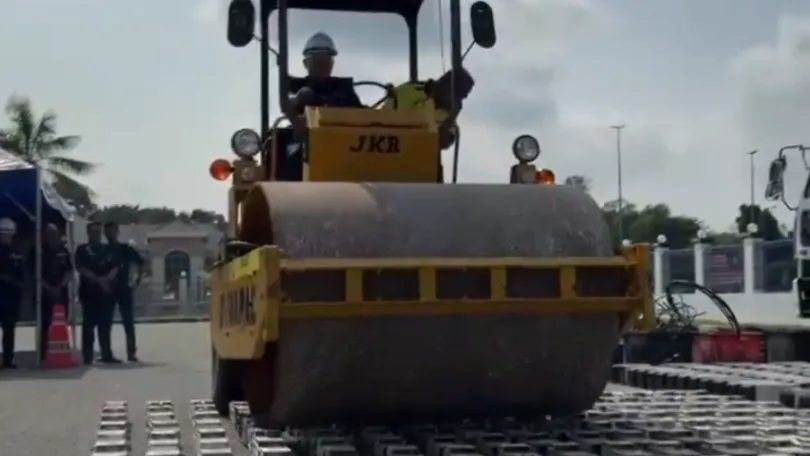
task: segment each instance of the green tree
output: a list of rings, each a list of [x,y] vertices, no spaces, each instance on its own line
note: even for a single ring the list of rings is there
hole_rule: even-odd
[[[103,221],[112,221],[122,224],[149,224],[160,225],[179,220],[189,223],[212,224],[221,227],[226,227],[226,221],[224,216],[215,212],[202,209],[195,209],[190,212],[179,212],[167,207],[143,207],[136,205],[112,205],[99,208],[92,214],[92,218]]]
[[[741,204],[739,207],[739,214],[735,219],[735,223],[738,233],[748,233],[748,224],[755,223],[757,227],[757,231],[756,235],[766,240],[776,240],[785,238],[785,234],[780,226],[779,222],[769,209],[762,209],[759,205]]]
[[[125,205],[114,205],[101,207],[93,213],[92,218],[103,221],[112,221],[121,224],[154,224],[156,225],[169,223],[178,219],[178,215],[176,211],[167,207],[145,207],[143,208],[138,205]]]
[[[624,240],[619,238],[619,200],[612,200],[605,203],[602,207],[602,212],[606,222],[611,230],[613,241],[617,246]],[[627,229],[638,216],[638,212],[635,205],[622,199],[621,215],[622,225],[624,228],[624,238],[636,241],[645,241],[633,237],[632,233],[629,233]]]
[[[32,164],[39,163],[62,197],[79,209],[86,209],[92,206],[93,191],[75,178],[79,176],[85,176],[93,172],[95,168],[94,164],[64,156],[80,142],[80,137],[75,135],[59,136],[56,127],[57,115],[52,111],[47,111],[40,118],[34,113],[28,98],[16,96],[11,96],[7,102],[5,109],[11,123],[9,127],[0,129],[0,148]]]
[[[738,244],[740,241],[740,237],[738,233],[734,230],[730,231],[718,232],[708,232],[708,239],[710,239],[713,244],[718,245],[723,245]]]
[[[83,186],[72,185],[70,181],[62,179],[55,179],[52,183],[55,190],[61,197],[72,205],[79,215],[87,216],[99,209],[92,199],[93,193]]]
[[[564,183],[565,185],[572,186],[578,188],[587,193],[589,193],[591,188],[591,183],[590,179],[584,176],[580,175],[572,175],[565,178]]]
[[[223,228],[227,225],[225,217],[221,214],[211,211],[200,209],[193,209],[189,215],[190,221],[197,223],[214,224]]]
[[[666,236],[668,245],[672,248],[684,248],[691,245],[701,227],[701,223],[698,219],[681,215],[673,215],[667,204],[648,205],[641,209],[634,204],[623,201],[621,214],[623,222],[625,237],[635,242],[655,242],[658,236],[662,234]],[[620,242],[616,232],[618,225],[618,201],[609,201],[603,206],[602,210],[606,220],[614,234],[614,242]]]
[[[668,245],[672,248],[684,248],[690,246],[697,237],[698,232],[702,226],[701,220],[684,215],[674,215],[667,204],[648,205],[642,208],[633,203],[626,200],[621,200],[621,211],[619,211],[620,203],[619,199],[605,202],[601,209],[606,222],[612,233],[613,242],[618,245],[623,241],[618,234],[621,220],[623,237],[634,242],[647,242],[654,243],[660,234],[666,236]],[[591,181],[588,177],[581,175],[572,175],[565,178],[564,184],[581,188],[584,192],[589,192],[591,185]]]
[[[140,223],[139,218],[139,206],[135,205],[112,205],[110,206],[100,207],[90,215],[92,219],[105,222],[114,222],[123,225]]]

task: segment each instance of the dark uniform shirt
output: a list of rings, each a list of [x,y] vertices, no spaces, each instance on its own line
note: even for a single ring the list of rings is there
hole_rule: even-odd
[[[324,81],[318,81],[308,80],[306,85],[302,90],[310,91],[310,95],[306,100],[299,108],[303,112],[304,106],[319,106],[349,108],[352,107],[363,107],[362,103],[359,98],[352,85],[338,79],[328,79]]]
[[[85,243],[79,246],[76,251],[75,260],[77,269],[86,269],[100,277],[106,275],[115,267],[110,250],[106,245]],[[83,276],[80,277],[79,294],[92,293],[103,291],[101,287],[95,282]]]
[[[117,274],[114,283],[115,287],[119,289],[128,289],[130,285],[129,283],[130,275],[130,267],[134,264],[140,267],[143,263],[143,259],[137,251],[131,245],[118,242],[107,244],[112,258],[113,266],[118,268]]]
[[[0,292],[5,293],[20,293],[25,274],[25,266],[24,257],[13,248],[9,246],[0,245],[0,275],[4,276],[4,279],[0,280]],[[9,283],[6,279],[9,279],[15,283]]]
[[[63,280],[66,275],[73,271],[73,264],[70,253],[67,247],[63,244],[53,248],[46,244],[42,245],[42,279],[48,286],[57,286],[61,285]],[[35,273],[35,269],[36,265],[34,256],[35,252],[31,250],[28,257],[27,265],[31,273]]]
[[[61,244],[55,247],[43,243],[42,248],[41,270],[43,284],[52,287],[57,287],[61,286],[66,275],[73,271],[73,264],[70,252],[65,244]],[[35,258],[35,251],[32,249],[29,253],[27,265],[32,277],[34,276],[36,267]],[[67,286],[63,286],[60,290],[57,291],[59,301],[65,305],[68,301],[68,291]],[[44,299],[49,300],[53,298],[43,290],[43,295]]]

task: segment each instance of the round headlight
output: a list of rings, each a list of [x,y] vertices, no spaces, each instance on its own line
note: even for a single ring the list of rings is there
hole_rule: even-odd
[[[541,151],[538,140],[530,135],[521,135],[514,140],[513,147],[513,152],[516,159],[523,163],[529,163],[537,159]]]
[[[259,153],[261,146],[261,139],[255,131],[248,129],[240,129],[234,133],[231,139],[231,146],[234,153],[241,158],[250,158]]]

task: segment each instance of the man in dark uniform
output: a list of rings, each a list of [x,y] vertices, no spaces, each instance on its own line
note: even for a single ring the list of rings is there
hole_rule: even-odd
[[[71,255],[60,235],[58,228],[52,224],[48,224],[45,228],[42,246],[42,279],[41,283],[42,287],[42,308],[40,313],[41,323],[40,343],[41,348],[41,360],[44,360],[47,353],[49,340],[49,331],[52,321],[54,304],[60,304],[64,306],[66,317],[69,308],[68,287],[73,270]],[[34,271],[35,267],[34,251],[31,251],[27,262],[29,270]]]
[[[334,64],[334,59],[337,55],[337,50],[331,36],[319,31],[309,38],[305,45],[303,53],[304,59],[303,63],[307,71],[306,84],[290,100],[292,109],[298,114],[302,114],[305,106],[356,107],[363,107],[362,102],[351,84],[342,84],[339,80],[331,78]]]
[[[79,295],[83,312],[82,337],[82,348],[83,360],[85,364],[93,364],[94,330],[97,331],[102,363],[120,363],[121,361],[113,356],[111,345],[111,331],[113,307],[112,300],[112,285],[117,272],[112,261],[109,249],[102,242],[102,228],[100,222],[90,222],[87,227],[88,242],[79,246],[76,251],[75,260],[76,266],[80,274]]]
[[[117,271],[113,282],[112,297],[114,304],[118,306],[126,338],[127,357],[130,362],[138,362],[133,309],[133,290],[140,282],[143,272],[144,261],[138,252],[131,245],[119,242],[119,226],[113,222],[107,222],[104,228],[113,263]],[[130,268],[134,263],[137,268],[137,276],[134,283],[130,284]]]
[[[17,368],[14,363],[16,327],[24,282],[25,268],[23,255],[19,254],[12,244],[16,229],[16,225],[11,219],[5,218],[0,220],[0,321],[2,329],[2,368]]]

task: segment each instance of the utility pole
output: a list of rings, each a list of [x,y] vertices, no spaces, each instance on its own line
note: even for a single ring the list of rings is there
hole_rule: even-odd
[[[622,159],[621,138],[622,130],[627,126],[623,124],[619,125],[613,125],[609,127],[616,131],[616,147],[617,169],[618,202],[617,213],[617,230],[620,244],[624,239],[623,208],[623,194],[622,171]]]
[[[749,159],[750,175],[750,195],[749,218],[749,224],[753,223],[758,225],[758,220],[755,220],[756,216],[755,209],[755,166],[754,157],[758,152],[758,150],[753,150],[748,152]]]

